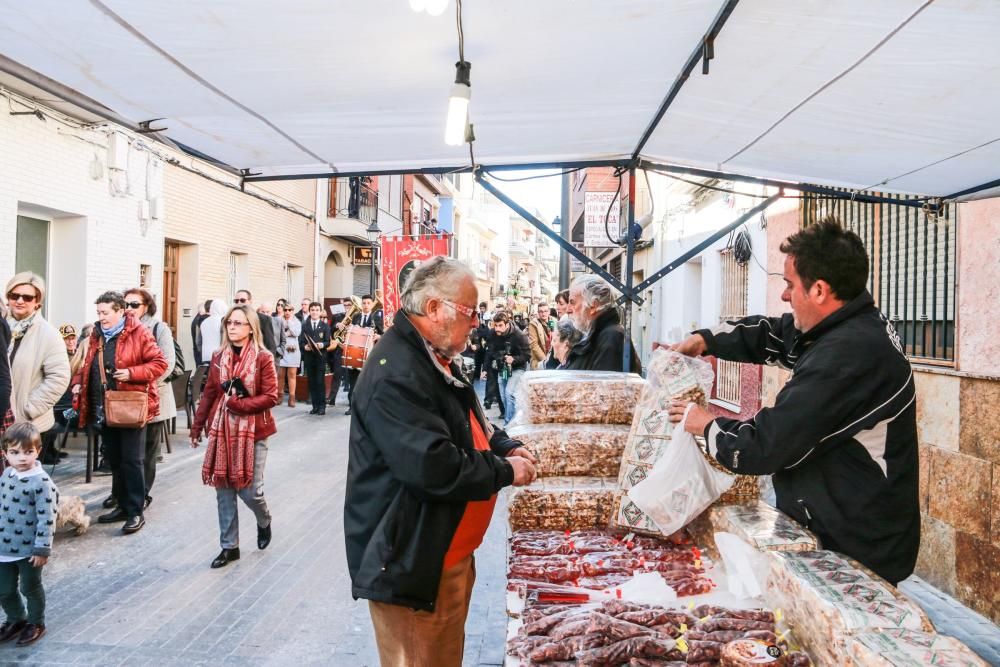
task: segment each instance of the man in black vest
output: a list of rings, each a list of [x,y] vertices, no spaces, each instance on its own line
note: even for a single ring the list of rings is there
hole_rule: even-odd
[[[373,308],[374,300],[371,295],[364,295],[362,298],[362,312],[355,314],[352,320],[352,324],[364,328],[371,328],[375,330],[375,341],[384,333],[384,323],[382,310],[373,312]],[[355,369],[348,369],[347,371],[349,382],[349,406],[345,413],[347,415],[351,415],[350,397],[360,375],[361,370]]]
[[[309,318],[303,322],[299,342],[307,377],[312,408],[309,414],[324,415],[326,410],[325,374],[326,368],[326,353],[331,341],[331,332],[328,324],[319,319],[322,313],[322,305],[317,302],[311,302],[308,309]]]

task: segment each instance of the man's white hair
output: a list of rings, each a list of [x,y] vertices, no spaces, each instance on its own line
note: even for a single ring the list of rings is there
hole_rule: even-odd
[[[460,261],[449,257],[437,256],[421,264],[410,273],[401,293],[401,303],[404,310],[410,314],[423,315],[428,301],[432,298],[454,300],[458,294],[464,279],[475,280],[475,275],[467,265]]]
[[[585,274],[575,278],[571,285],[571,289],[579,289],[584,303],[584,307],[597,307],[599,313],[614,305],[614,296],[610,285],[605,280],[594,274]]]

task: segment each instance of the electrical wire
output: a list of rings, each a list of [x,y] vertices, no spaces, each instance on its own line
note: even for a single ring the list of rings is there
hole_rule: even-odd
[[[460,62],[465,62],[464,55],[464,28],[462,18],[462,0],[456,0],[456,19],[458,39],[459,57]]]

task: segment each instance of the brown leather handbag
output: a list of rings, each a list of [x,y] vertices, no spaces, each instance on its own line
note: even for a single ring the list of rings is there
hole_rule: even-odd
[[[131,391],[109,390],[107,380],[104,359],[104,341],[102,337],[99,347],[99,359],[101,379],[104,392],[104,401],[105,423],[109,426],[117,428],[142,428],[148,420],[149,406],[148,396],[145,392]]]

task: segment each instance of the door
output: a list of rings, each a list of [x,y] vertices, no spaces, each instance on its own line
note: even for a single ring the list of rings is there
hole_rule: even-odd
[[[177,337],[178,309],[178,280],[180,256],[180,243],[165,242],[162,300],[163,311],[162,319],[170,328],[175,338]]]
[[[42,277],[48,285],[49,228],[51,223],[47,220],[37,219],[18,215],[17,222],[15,264],[15,273],[30,271]],[[43,304],[43,316],[47,316],[47,299]]]

